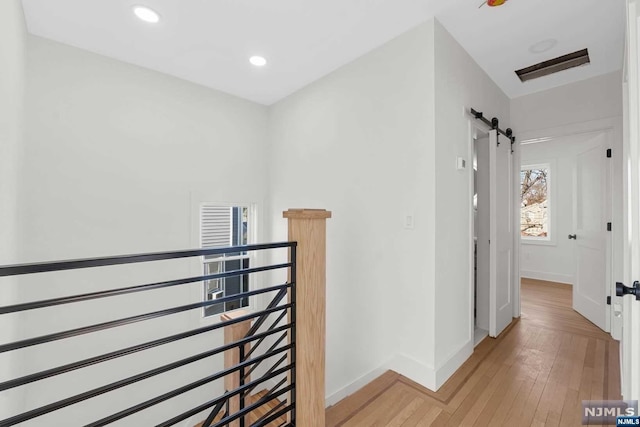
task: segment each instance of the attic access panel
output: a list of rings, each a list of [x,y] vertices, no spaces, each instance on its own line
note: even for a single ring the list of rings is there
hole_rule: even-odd
[[[515,71],[515,72],[522,82],[538,78],[590,63],[590,59],[588,49],[585,49],[568,54],[549,60]]]

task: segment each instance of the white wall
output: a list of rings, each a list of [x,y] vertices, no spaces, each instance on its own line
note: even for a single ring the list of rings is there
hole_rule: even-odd
[[[24,48],[26,34],[21,3],[17,0],[5,0],[0,2],[0,265],[11,264],[17,260],[18,224],[17,210],[18,204],[18,169],[21,159],[20,155],[22,136],[24,73]],[[11,342],[17,334],[18,322],[16,316],[4,316],[0,321],[0,342]],[[0,279],[0,307],[14,302],[17,293],[15,280]],[[20,390],[15,393],[0,393],[0,420],[9,415],[6,409],[21,406]],[[0,378],[8,378],[17,368],[17,362],[12,354],[2,354],[0,358]]]
[[[28,37],[26,106],[25,163],[21,171],[23,194],[20,212],[23,227],[20,260],[25,262],[187,248],[198,245],[198,200],[255,203],[263,214],[267,189],[266,141],[267,111],[265,107],[164,75],[32,36]],[[27,337],[73,327],[198,301],[202,296],[199,282],[182,288],[99,301],[49,309],[44,313],[30,316],[24,326]],[[20,352],[32,371],[204,325],[197,309],[189,315],[178,315],[100,333],[85,339],[75,339],[74,353],[65,352],[60,343],[51,343],[38,350],[28,349]],[[140,357],[128,357],[107,363],[108,372],[97,373],[90,368],[50,381],[36,393],[29,389],[28,408],[66,396],[72,387],[88,388],[154,367],[220,344],[220,334],[211,334],[153,350]],[[24,300],[199,274],[197,261],[152,264],[148,269],[121,267],[90,276],[80,272],[49,275],[46,283],[29,280],[22,285]],[[93,414],[84,407],[84,417],[97,418],[220,369],[209,359],[178,371],[179,378],[162,377],[127,388],[127,393],[114,393],[89,401]],[[158,411],[145,411],[127,425],[151,425],[213,396],[202,391],[161,406]],[[70,409],[59,414],[66,422],[51,418],[51,425],[83,424],[88,420]],[[99,304],[113,304],[108,312],[93,310]]]
[[[511,116],[514,127],[520,134],[549,129],[606,118],[622,116],[622,78],[620,72],[614,72],[586,80],[521,97],[511,100]]]
[[[512,118],[520,140],[534,138],[559,137],[573,133],[612,127],[614,156],[614,189],[622,189],[621,160],[622,83],[621,73],[616,72],[512,100]],[[524,277],[570,283],[574,281],[573,246],[567,239],[567,234],[572,234],[573,224],[571,199],[572,195],[572,172],[575,161],[572,157],[575,150],[563,146],[561,142],[544,142],[540,146],[525,144],[522,148],[522,164],[548,159],[557,159],[556,171],[552,177],[552,191],[555,192],[554,227],[558,239],[551,245],[539,245],[523,243],[521,250],[521,270]],[[621,225],[622,194],[617,193],[614,200],[615,208],[614,223]],[[614,270],[621,273],[621,256],[616,256]],[[621,227],[614,227],[615,241],[621,242]]]
[[[272,144],[271,194],[275,219],[288,206],[307,206],[331,209],[335,216],[329,221],[328,252],[328,312],[327,387],[328,403],[333,403],[385,368],[392,368],[430,388],[437,389],[473,351],[472,284],[472,208],[471,167],[461,172],[456,169],[456,156],[464,157],[471,165],[472,149],[468,108],[473,107],[502,118],[504,124],[509,124],[509,100],[438,22],[430,21],[333,73],[272,107],[270,121]],[[414,230],[403,230],[403,217],[410,213],[416,218]],[[273,223],[277,234],[283,226]]]
[[[375,377],[380,369],[392,367],[418,381],[428,382],[433,364],[434,301],[433,297],[435,168],[433,122],[433,20],[403,35],[305,88],[273,106],[270,112],[272,223],[270,227],[278,236],[285,232],[280,213],[288,207],[317,207],[333,211],[333,218],[328,221],[327,311],[327,403],[333,403]],[[405,214],[415,215],[415,229],[403,229]]]
[[[473,150],[471,139],[469,116],[465,113],[470,107],[483,112],[488,118],[499,117],[501,128],[512,127],[509,115],[509,99],[493,82],[447,31],[443,26],[436,21],[435,30],[435,63],[436,113],[435,117],[436,139],[436,209],[435,302],[436,318],[435,329],[435,360],[437,388],[463,363],[473,350],[473,320],[471,292],[473,273],[472,231],[473,215],[472,205],[473,189],[471,185]],[[456,157],[466,158],[468,166],[463,172],[456,169]]]

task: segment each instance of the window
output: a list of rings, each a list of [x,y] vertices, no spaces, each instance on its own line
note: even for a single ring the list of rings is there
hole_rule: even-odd
[[[539,240],[550,240],[550,186],[549,182],[550,172],[550,168],[549,164],[523,166],[521,170],[521,214],[520,223],[521,237],[524,239]]]
[[[206,248],[214,248],[248,245],[250,210],[247,206],[230,206],[206,204],[201,206],[200,213],[200,221],[201,247]],[[204,281],[204,297],[207,302],[249,291],[249,275],[245,274],[240,276]],[[247,252],[238,252],[221,255],[211,255],[203,257],[204,274],[208,275],[249,268],[250,256]],[[204,309],[204,316],[206,317],[249,306],[247,297],[208,306]]]

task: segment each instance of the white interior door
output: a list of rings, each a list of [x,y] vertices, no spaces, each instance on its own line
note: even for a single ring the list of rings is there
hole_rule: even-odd
[[[496,338],[511,322],[513,318],[513,289],[512,285],[513,251],[513,190],[513,163],[510,141],[505,137],[499,137],[498,132],[493,129],[490,133],[489,149],[490,153],[490,284],[490,314],[489,335]]]
[[[625,86],[626,90],[625,121],[626,133],[624,141],[625,184],[626,188],[625,208],[627,215],[625,215],[624,264],[624,281],[627,286],[631,286],[633,281],[640,280],[640,122],[640,45],[638,28],[640,27],[640,4],[635,0],[630,0],[628,6],[626,82]],[[624,296],[622,309],[623,323],[621,346],[622,359],[621,376],[623,398],[629,400],[640,400],[640,303],[631,296]]]
[[[608,282],[606,276],[608,236],[607,225],[609,204],[606,199],[608,184],[608,165],[606,155],[606,133],[600,133],[593,137],[593,141],[586,141],[585,146],[577,153],[574,177],[574,234],[576,251],[575,282],[573,288],[573,308],[601,329],[608,331],[606,295]]]

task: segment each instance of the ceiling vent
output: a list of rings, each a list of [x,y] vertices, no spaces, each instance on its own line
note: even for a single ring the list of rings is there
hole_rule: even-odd
[[[584,49],[579,51],[578,51],[549,60],[515,71],[522,82],[553,74],[558,72],[590,63],[588,49]]]

